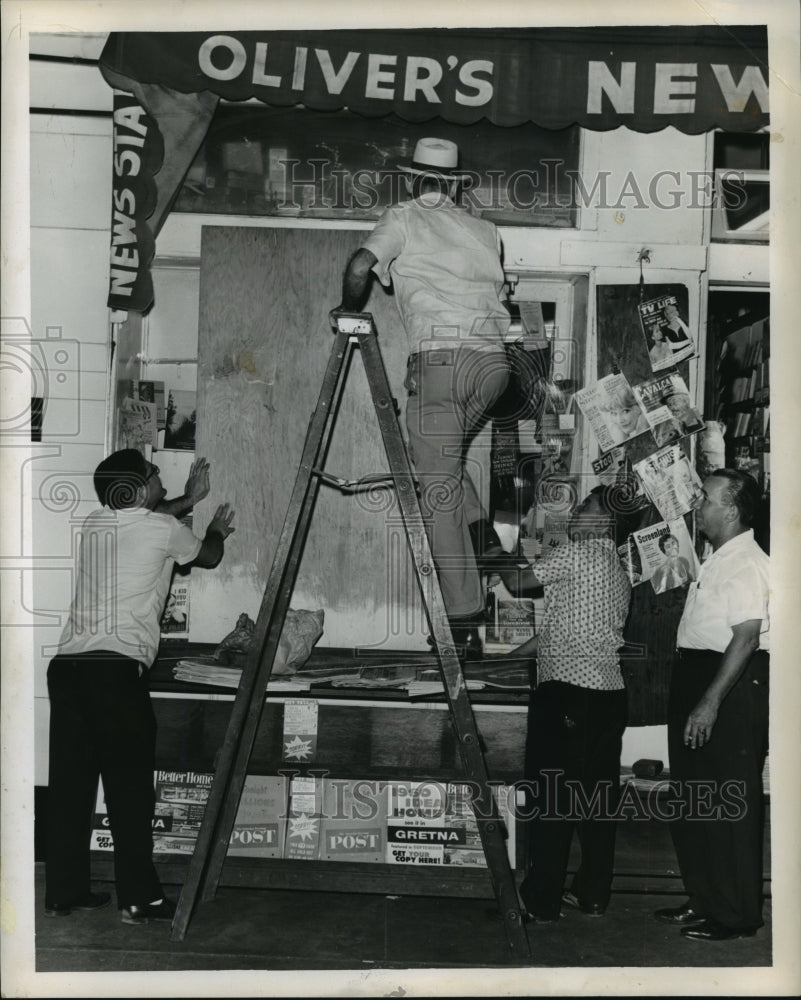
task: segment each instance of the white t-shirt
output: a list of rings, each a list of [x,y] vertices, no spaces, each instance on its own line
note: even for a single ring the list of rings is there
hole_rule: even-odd
[[[113,510],[105,507],[88,516],[81,529],[76,557],[75,590],[69,616],[59,646],[59,653],[72,655],[97,650],[108,650],[128,656],[149,667],[155,659],[160,639],[160,620],[169,589],[174,564],[183,565],[195,560],[203,542],[174,517],[144,509]]]
[[[751,620],[761,620],[759,649],[769,651],[769,558],[756,542],[751,529],[730,539],[701,564],[697,582],[690,584],[685,606],[677,633],[677,644],[680,648],[705,649],[724,652],[732,637],[732,626]]]

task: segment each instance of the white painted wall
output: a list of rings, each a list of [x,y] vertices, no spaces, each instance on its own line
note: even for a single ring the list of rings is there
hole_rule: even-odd
[[[72,541],[74,529],[96,504],[91,473],[105,454],[110,360],[109,314],[106,305],[108,275],[112,140],[111,119],[79,115],[33,114],[30,135],[31,245],[31,328],[34,341],[40,341],[47,361],[42,443],[30,445],[32,556],[30,621],[33,638],[35,749],[35,780],[38,785],[47,781],[47,663],[59,638],[72,593]],[[31,64],[31,107],[111,111],[111,93],[95,67],[35,62]],[[75,43],[43,36],[32,39],[31,51],[73,54]],[[96,57],[103,40],[100,36],[79,40],[77,53]]]

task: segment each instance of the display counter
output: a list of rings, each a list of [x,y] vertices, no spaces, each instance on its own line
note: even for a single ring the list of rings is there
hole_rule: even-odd
[[[225,885],[494,897],[471,810],[460,794],[464,775],[444,691],[434,691],[439,669],[433,653],[365,652],[339,649],[316,649],[300,672],[275,678],[269,687],[250,759],[241,809],[251,807],[261,793],[265,813],[237,818],[233,837],[269,839],[272,851],[250,843],[228,852],[219,883]],[[231,687],[182,681],[174,676],[179,662],[209,658],[215,647],[173,642],[163,644],[151,672],[151,694],[157,721],[155,859],[163,883],[183,883],[236,691]],[[498,657],[464,667],[491,784],[500,787],[511,865],[519,870],[523,863],[513,806],[514,792],[506,789],[522,777],[530,664]],[[100,796],[93,854],[93,875],[100,879],[112,877],[110,842],[104,823]],[[351,822],[348,815],[354,784],[360,799]],[[282,782],[269,806],[266,784]],[[317,806],[295,808],[303,795],[313,804],[316,793]]]

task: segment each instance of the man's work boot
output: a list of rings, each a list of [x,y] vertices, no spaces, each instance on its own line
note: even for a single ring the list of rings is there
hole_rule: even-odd
[[[452,635],[457,656],[462,663],[475,661],[483,659],[483,647],[479,630],[479,626],[485,623],[485,614],[483,611],[473,615],[449,620]],[[435,647],[434,635],[429,635],[427,641],[430,646]]]
[[[477,558],[487,554],[499,554],[504,551],[501,541],[492,523],[488,520],[470,522],[468,528],[475,554]]]

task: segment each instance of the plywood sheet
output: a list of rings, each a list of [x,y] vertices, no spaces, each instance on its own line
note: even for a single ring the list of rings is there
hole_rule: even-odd
[[[245,609],[254,617],[259,607],[332,344],[327,312],[340,301],[342,273],[348,258],[364,236],[358,231],[208,227],[203,230],[200,299],[197,422],[197,454],[208,457],[212,468],[212,496],[197,510],[196,525],[203,530],[217,502],[229,501],[236,510],[236,532],[228,539],[225,559],[217,570],[196,573],[192,589],[191,636],[198,641],[217,641]],[[419,645],[421,613],[393,492],[346,496],[324,486],[320,492],[299,573],[293,606],[326,610],[325,645],[352,645],[352,640],[414,647]],[[347,480],[388,469],[361,360],[354,355],[325,469]],[[392,389],[403,413],[407,344],[394,301],[376,282],[366,309],[374,313]]]

